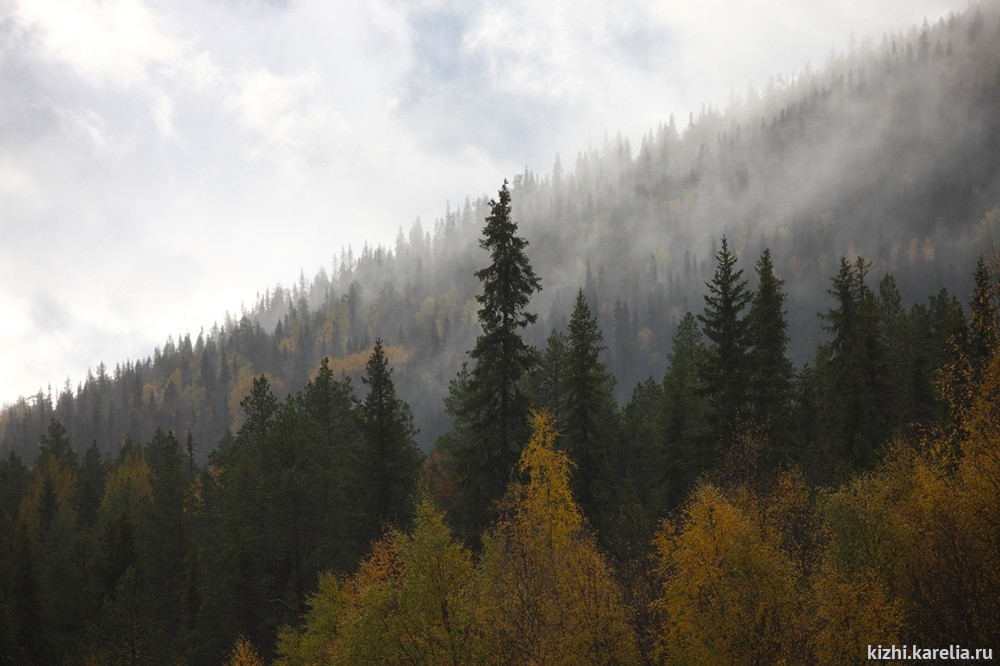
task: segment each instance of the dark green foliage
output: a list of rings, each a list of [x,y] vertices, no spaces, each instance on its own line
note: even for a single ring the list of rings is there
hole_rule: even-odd
[[[977,261],[973,277],[974,283],[970,306],[969,329],[969,356],[975,379],[979,377],[991,350],[995,348],[1000,332],[1000,304],[998,304],[998,293],[994,275],[989,269],[984,258],[980,256]]]
[[[409,518],[412,511],[415,488],[422,458],[414,440],[416,432],[410,407],[397,396],[381,338],[376,340],[363,381],[368,391],[359,408],[365,445],[363,464],[364,485],[371,499],[369,503],[368,524],[375,526],[386,524],[399,525]]]
[[[526,390],[533,408],[544,409],[559,423],[563,422],[566,412],[567,339],[565,334],[553,329],[547,339],[546,345],[539,356],[538,362],[526,380]]]
[[[39,440],[39,451],[41,456],[52,456],[56,458],[63,464],[75,470],[78,460],[77,455],[70,444],[65,427],[57,420],[52,418],[46,432]]]
[[[26,491],[30,475],[20,456],[11,450],[4,460],[0,461],[0,520],[12,518],[16,518],[21,501]]]
[[[714,409],[713,416],[716,438],[723,447],[727,447],[734,437],[739,420],[745,417],[749,379],[748,350],[748,321],[743,312],[751,302],[753,296],[742,276],[742,269],[736,269],[737,256],[729,250],[727,238],[723,235],[720,249],[716,255],[716,269],[712,280],[706,284],[708,291],[704,296],[705,307],[703,313],[697,317],[709,342],[706,362],[702,368],[707,392]]]
[[[651,378],[635,386],[631,397],[622,410],[622,426],[621,443],[616,468],[623,478],[629,478],[634,486],[636,500],[649,518],[665,514],[667,508],[663,475],[666,463],[661,431],[661,411],[664,407],[663,388]]]
[[[565,409],[564,416],[559,423],[563,444],[577,466],[570,480],[573,492],[585,515],[596,525],[605,527],[610,524],[611,517],[608,513],[613,502],[616,475],[622,471],[614,453],[614,444],[618,438],[618,410],[613,397],[614,378],[610,375],[600,357],[604,348],[602,335],[581,288],[578,292],[568,329],[564,380]]]
[[[528,436],[528,399],[522,387],[522,379],[536,362],[536,353],[521,339],[521,331],[538,318],[527,310],[530,297],[542,287],[524,252],[528,242],[517,235],[517,225],[511,217],[510,193],[505,180],[497,199],[490,202],[490,209],[479,245],[490,253],[490,265],[475,272],[482,285],[482,293],[475,298],[479,304],[478,317],[482,331],[469,355],[476,365],[451,385],[446,407],[453,420],[454,432],[439,443],[446,455],[455,491],[455,503],[449,514],[467,540],[479,534],[495,514],[493,505],[502,496],[520,452]]]
[[[96,524],[103,494],[108,470],[103,457],[97,447],[95,440],[85,453],[78,480],[78,488],[76,499],[81,526],[89,528]]]
[[[209,471],[200,476],[199,549],[187,553],[174,574],[176,614],[182,625],[190,626],[191,658],[199,662],[220,662],[237,636],[243,634],[266,656],[272,651],[278,626],[295,622],[315,588],[322,570],[349,571],[366,551],[385,523],[406,520],[421,460],[413,440],[414,428],[409,406],[397,396],[383,346],[377,340],[363,380],[369,391],[359,403],[349,378],[336,379],[326,358],[303,390],[279,403],[264,376],[255,379],[250,393],[241,403],[246,415],[239,432],[224,439],[210,457]],[[183,476],[187,464],[178,446],[171,468]]]
[[[712,408],[706,397],[707,389],[704,380],[705,372],[704,367],[710,359],[695,317],[689,311],[681,320],[673,340],[673,350],[669,357],[669,365],[663,381],[663,400],[661,431],[664,461],[662,486],[667,510],[677,508],[698,477],[720,458],[720,452],[714,440],[710,422]]]
[[[184,564],[193,545],[191,515],[185,511],[189,489],[187,463],[179,442],[172,432],[164,432],[158,429],[144,451],[149,469],[150,498],[139,525],[142,549],[143,567],[138,573],[146,578],[152,615],[157,618],[156,629],[157,652],[165,655],[179,649],[185,611],[183,594],[185,579]]]
[[[747,321],[749,356],[748,362],[749,382],[748,389],[752,420],[760,426],[768,440],[767,458],[773,462],[789,457],[789,426],[787,419],[794,369],[787,355],[788,338],[783,281],[775,276],[769,248],[765,248],[755,266],[759,284],[753,295]]]
[[[19,508],[11,552],[12,560],[11,611],[18,645],[27,663],[47,664],[70,652],[79,642],[92,609],[85,587],[85,536],[80,530],[75,503],[77,477],[76,460],[65,430],[58,421],[52,420],[40,444],[41,450]]]
[[[839,272],[833,279],[830,294],[836,301],[835,306],[821,317],[824,328],[830,335],[825,351],[828,357],[827,371],[822,377],[827,403],[822,410],[826,449],[830,464],[843,466],[843,471],[869,467],[876,459],[876,454],[891,430],[885,414],[888,399],[889,379],[885,341],[880,324],[878,300],[866,283],[869,264],[859,256],[853,263],[842,257]]]
[[[278,625],[295,622],[321,571],[350,572],[384,522],[404,521],[418,459],[412,446],[417,421],[425,448],[449,426],[437,392],[476,339],[470,362],[453,380],[446,406],[455,423],[438,448],[452,458],[432,471],[467,539],[482,529],[523,441],[524,398],[553,412],[578,463],[573,482],[617,568],[640,622],[649,597],[639,593],[652,524],[680,506],[699,477],[755,485],[756,461],[733,446],[764,432],[774,459],[792,458],[813,483],[830,483],[877,464],[887,439],[916,444],[945,419],[945,403],[934,390],[942,366],[959,369],[962,397],[968,399],[998,338],[996,286],[984,259],[975,269],[970,321],[950,290],[966,284],[966,269],[995,230],[981,214],[995,203],[998,165],[997,63],[984,59],[987,32],[978,8],[962,20],[978,47],[928,51],[946,28],[923,29],[897,53],[883,52],[846,76],[819,74],[808,92],[785,91],[765,103],[779,113],[747,123],[706,111],[681,135],[672,125],[646,137],[635,161],[622,139],[581,155],[576,167],[547,182],[527,171],[490,206],[480,200],[437,222],[427,234],[418,224],[393,254],[371,247],[336,264],[335,275],[268,293],[245,314],[197,340],[184,334],[147,358],[97,370],[78,385],[31,396],[0,414],[0,663],[220,663],[237,634],[246,634],[268,658]],[[320,357],[364,351],[377,330],[411,356],[407,367],[390,374],[380,339],[368,362],[364,399]],[[511,195],[553,296],[537,329],[527,308],[538,284],[511,216]],[[952,540],[953,525],[943,522],[940,554],[956,566],[941,588],[964,593],[948,580],[977,581],[969,547],[995,547]],[[757,261],[757,288],[750,298],[736,259],[758,234],[766,250]],[[719,223],[739,242],[708,258],[696,248]],[[627,402],[615,435],[614,403],[590,399],[610,386],[611,369]],[[823,290],[840,252],[869,256],[878,273],[863,262],[841,262],[825,304]],[[565,326],[586,270],[585,312]],[[820,196],[784,196],[835,174]],[[241,413],[229,413],[252,376],[258,377]],[[491,265],[475,273],[477,239],[490,253]],[[701,321],[683,313],[705,296]],[[172,433],[191,433],[191,448],[182,451]],[[836,169],[845,157],[874,170]],[[931,299],[910,306],[908,298],[936,289]],[[545,349],[536,359],[531,349],[551,330]],[[478,323],[468,306],[480,286]],[[420,401],[412,418],[401,396]],[[663,384],[634,380],[663,373]],[[482,239],[474,221],[489,215]],[[824,329],[830,338],[810,357]]]
[[[910,343],[910,328],[911,322],[901,305],[902,299],[895,280],[891,274],[886,274],[879,282],[877,300],[880,335],[885,342],[886,366],[888,373],[885,384],[886,392],[884,397],[886,409],[887,430],[894,430],[904,416],[908,406],[908,379],[912,368],[908,367],[908,361],[914,355]],[[919,322],[912,322],[921,328],[927,328]],[[914,313],[916,318],[920,318],[920,313]]]
[[[319,468],[320,478],[316,478],[317,485],[310,490],[316,497],[316,508],[323,521],[328,521],[328,530],[316,545],[315,559],[341,568],[349,566],[367,550],[373,529],[367,522],[365,498],[372,492],[363,473],[365,456],[353,385],[349,377],[336,378],[329,366],[329,358],[323,358],[318,370],[295,401],[299,414],[302,427],[318,427],[314,458],[303,460],[301,464]]]

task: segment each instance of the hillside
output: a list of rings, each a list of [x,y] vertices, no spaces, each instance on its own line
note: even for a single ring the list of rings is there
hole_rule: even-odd
[[[680,130],[672,119],[644,136],[637,150],[615,137],[540,176],[529,169],[495,185],[496,197],[467,200],[425,229],[419,220],[390,247],[345,250],[319,275],[268,289],[248,308],[197,334],[171,337],[149,357],[97,368],[83,383],[20,400],[0,413],[0,664],[251,664],[796,663],[834,666],[885,657],[989,661],[1000,622],[1000,256],[993,239],[1000,230],[1000,8],[967,12],[833,57],[822,72],[774,82],[721,111],[706,109]]]
[[[737,255],[752,261],[766,245],[789,292],[790,355],[797,366],[811,360],[823,332],[816,314],[830,307],[827,291],[841,256],[861,256],[872,262],[871,275],[893,274],[906,304],[945,288],[967,303],[971,287],[969,268],[1000,231],[993,209],[1000,203],[1000,16],[978,8],[833,56],[822,70],[771,81],[759,94],[752,91],[723,111],[708,108],[680,124],[672,118],[648,133],[637,147],[611,136],[564,162],[559,156],[548,173],[528,169],[510,179],[515,214],[543,288],[531,304],[541,318],[525,335],[540,348],[551,330],[566,324],[577,289],[582,287],[593,304],[606,343],[605,360],[617,381],[616,396],[622,402],[640,380],[662,377],[677,324],[688,310],[698,313],[719,237],[726,235]],[[180,334],[145,358],[99,366],[81,384],[42,391],[7,408],[0,418],[0,443],[31,462],[51,417],[64,424],[74,445],[82,450],[92,441],[113,456],[126,440],[147,441],[157,426],[193,436],[202,462],[227,429],[240,425],[239,403],[257,374],[266,373],[279,394],[299,390],[325,355],[335,358],[334,366],[357,377],[377,336],[391,348],[399,394],[411,404],[425,452],[448,426],[441,399],[477,333],[474,273],[487,259],[477,245],[487,200],[478,198],[447,212],[426,230],[419,221],[390,248],[369,247],[334,258],[328,271],[261,294],[250,308],[197,335]]]

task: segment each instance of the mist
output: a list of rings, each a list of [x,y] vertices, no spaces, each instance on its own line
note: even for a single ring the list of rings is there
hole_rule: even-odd
[[[954,2],[835,3],[818,11],[788,4],[725,3],[728,29],[718,27],[719,7],[666,11],[657,3],[636,2],[626,6],[508,3],[478,9],[451,2],[367,3],[334,8],[316,2],[172,3],[146,1],[46,3],[0,1],[0,72],[5,102],[0,114],[0,265],[1,343],[19,351],[0,360],[0,402],[49,387],[79,386],[98,364],[141,358],[168,336],[208,329],[273,285],[327,268],[343,247],[389,244],[419,216],[428,228],[449,200],[454,207],[495,191],[498,182],[528,166],[544,174],[557,153],[571,170],[576,152],[619,131],[636,148],[643,134],[673,113],[683,131],[689,112],[722,107],[749,86],[763,91],[773,75],[823,63],[833,49],[913,23],[965,7]]]

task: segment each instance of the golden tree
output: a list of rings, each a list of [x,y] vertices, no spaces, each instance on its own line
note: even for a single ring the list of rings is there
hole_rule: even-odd
[[[321,575],[319,590],[310,600],[304,629],[300,632],[285,628],[279,636],[279,664],[346,664],[369,663],[400,664],[463,664],[481,660],[482,641],[477,627],[475,581],[471,554],[453,539],[441,515],[425,497],[419,505],[413,533],[409,535],[393,530],[377,542],[356,573],[342,583],[332,574]]]
[[[557,435],[547,412],[532,413],[533,433],[519,460],[519,473],[528,480],[512,482],[503,501],[500,519],[485,536],[480,570],[481,582],[481,625],[487,640],[490,663],[572,664],[637,663],[638,657],[634,632],[629,623],[620,592],[570,490],[570,461],[565,453],[553,447]]]
[[[663,585],[661,597],[653,604],[661,619],[661,628],[654,640],[654,657],[665,663],[793,663],[802,642],[802,605],[793,560],[782,550],[780,534],[762,523],[746,503],[731,500],[716,486],[705,484],[696,489],[677,522],[666,521],[655,539]]]

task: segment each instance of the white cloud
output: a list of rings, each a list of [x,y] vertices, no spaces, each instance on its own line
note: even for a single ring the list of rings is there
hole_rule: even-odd
[[[30,173],[24,168],[11,163],[6,160],[0,160],[0,194],[7,196],[32,197],[37,196],[38,190]]]
[[[249,152],[250,157],[274,164],[280,170],[293,175],[324,166],[346,143],[347,122],[322,95],[322,79],[317,71],[309,71],[287,76],[279,76],[263,68],[259,68],[240,77],[231,101],[238,121],[253,137]]]
[[[37,33],[49,56],[71,66],[84,76],[102,82],[128,86],[147,77],[149,67],[176,58],[180,47],[157,29],[158,18],[139,0],[17,0],[15,12],[24,29]]]
[[[853,28],[860,39],[965,8],[965,0],[896,0],[815,4],[706,0],[698,3],[507,0],[486,5],[450,0],[345,2],[302,0],[286,3],[186,0],[0,0],[0,195],[0,304],[20,319],[0,327],[0,346],[19,349],[18,361],[0,359],[0,403],[70,375],[81,380],[87,368],[148,352],[169,334],[207,326],[267,286],[328,265],[343,244],[391,243],[398,227],[422,215],[426,229],[449,201],[494,192],[500,181],[525,167],[545,172],[557,151],[571,165],[574,152],[618,129],[633,139],[674,112],[679,121],[704,101],[723,104],[732,88],[741,92],[751,79],[761,89],[771,74],[798,71],[809,59],[818,68],[833,44],[845,45]],[[18,288],[27,275],[35,286],[29,293]]]

